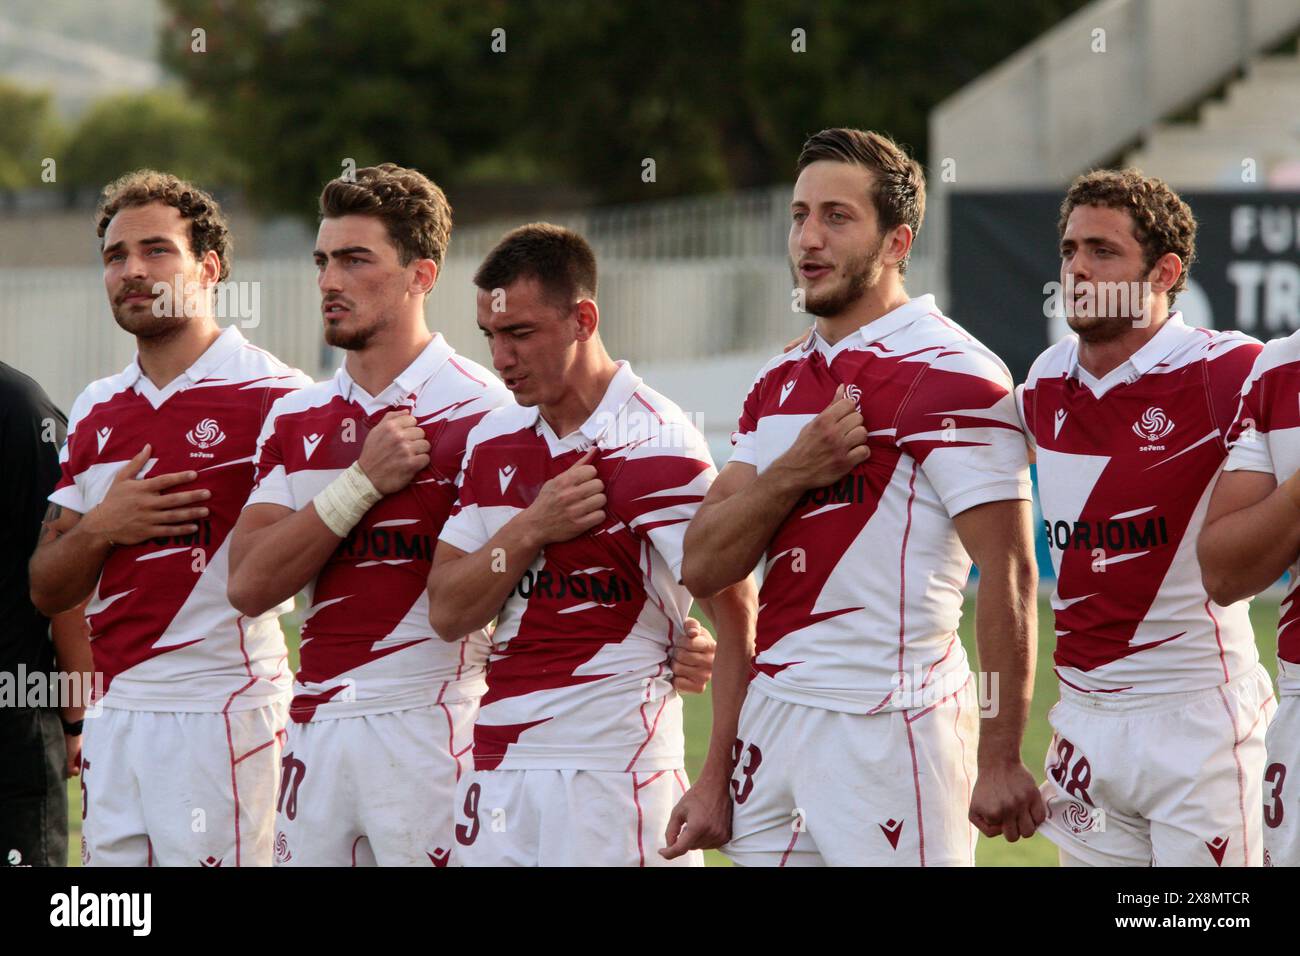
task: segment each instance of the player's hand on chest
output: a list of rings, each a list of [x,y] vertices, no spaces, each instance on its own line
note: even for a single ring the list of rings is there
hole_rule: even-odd
[[[839,355],[829,366],[821,355],[815,354],[793,365],[781,380],[775,382],[766,399],[765,415],[779,419],[785,415],[804,421],[814,418],[840,399],[848,399],[868,431],[881,434],[873,443],[887,444],[886,437],[896,425],[901,406],[923,368],[922,364],[885,361],[871,352],[855,351]],[[794,443],[796,432],[782,428],[788,445]]]
[[[123,419],[92,424],[86,440],[86,456],[95,467],[86,469],[86,498],[92,506],[104,500],[122,466],[148,445],[151,452],[134,478],[145,479],[196,471],[196,480],[168,486],[174,494],[202,488],[209,490],[219,511],[231,498],[237,511],[251,489],[253,473],[252,459],[261,425],[259,400],[230,401],[197,389],[174,397],[159,408]]]
[[[530,442],[525,444],[481,448],[475,465],[479,506],[514,509],[527,513],[527,518],[549,552],[561,545],[610,529],[619,523],[618,490],[621,486],[616,478],[626,459],[594,447],[581,451],[568,451],[553,457],[547,449]],[[504,525],[507,512],[503,509],[496,512]]]
[[[369,430],[365,437],[359,459],[360,466],[377,491],[384,495],[391,495],[407,487],[418,475],[430,465],[433,445],[427,433],[410,409],[397,409],[384,412],[377,421],[368,418]]]

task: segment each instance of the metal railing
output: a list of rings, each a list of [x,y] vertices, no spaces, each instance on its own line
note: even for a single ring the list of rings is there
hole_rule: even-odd
[[[806,317],[792,314],[792,283],[787,263],[789,185],[749,192],[538,217],[579,229],[593,244],[599,261],[602,334],[611,354],[643,365],[705,363],[723,355],[772,352],[808,323]],[[34,376],[65,410],[87,382],[123,369],[134,352],[133,340],[117,328],[108,307],[99,267],[0,269],[0,358]],[[247,338],[317,378],[328,374],[340,360],[337,352],[322,345],[319,297],[312,265],[305,259],[236,260],[231,281],[256,284],[258,315],[240,323]],[[483,256],[516,221],[456,229],[442,273],[427,306],[430,326],[443,332],[458,351],[487,365],[491,359],[475,321],[474,271]],[[915,293],[931,291],[935,271],[926,229],[921,230],[907,282]]]

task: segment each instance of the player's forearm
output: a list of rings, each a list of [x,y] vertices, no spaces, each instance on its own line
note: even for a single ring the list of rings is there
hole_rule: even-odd
[[[95,589],[105,560],[113,548],[105,536],[87,530],[79,523],[57,537],[40,544],[29,562],[29,577],[30,597],[34,606],[49,618],[85,603]]]
[[[443,640],[454,641],[489,624],[497,615],[512,591],[540,553],[542,544],[523,513],[506,523],[480,550],[448,561],[436,563],[431,569],[428,586],[430,625]]]
[[[988,711],[983,715],[977,761],[982,766],[1020,762],[1021,745],[1031,702],[1037,650],[1037,575],[1032,556],[1027,552],[1021,555],[1010,555],[1001,563],[981,568],[977,595],[976,636],[981,671],[986,675],[993,699],[980,705]]]
[[[737,493],[723,500],[703,505],[690,523],[684,541],[683,583],[698,598],[711,596],[749,576],[761,559],[775,533],[797,502],[803,490],[774,465]]]
[[[344,540],[332,531],[317,515],[314,505],[310,504],[270,525],[254,530],[236,528],[232,535],[228,587],[228,597],[233,607],[249,617],[258,616],[296,595],[313,580]]]
[[[1226,605],[1255,596],[1281,578],[1300,552],[1300,488],[1296,488],[1297,476],[1293,476],[1258,503],[1223,516],[1203,528],[1196,544],[1203,585],[1210,598],[1217,604]]]
[[[80,699],[60,701],[63,719],[69,723],[83,719],[88,701],[86,695],[92,685],[94,665],[92,651],[84,612],[85,602],[70,610],[54,616],[51,620],[51,638],[58,670],[63,673],[77,676],[66,685],[80,691]]]
[[[711,687],[712,701],[712,726],[707,754],[696,785],[724,786],[731,773],[732,747],[737,737],[738,719],[748,688],[750,664],[753,656],[757,611],[757,590],[752,577],[746,577],[743,581],[720,592],[712,598],[699,601],[700,605],[715,627],[717,645],[715,653]]]

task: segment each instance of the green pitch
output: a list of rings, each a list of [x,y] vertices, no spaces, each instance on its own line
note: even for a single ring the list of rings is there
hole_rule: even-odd
[[[1039,653],[1033,704],[1022,750],[1024,762],[1041,782],[1043,776],[1044,758],[1052,735],[1046,714],[1057,699],[1057,686],[1050,664],[1055,644],[1050,607],[1046,599],[1039,601]],[[1040,836],[1010,844],[1004,840],[980,838],[976,862],[981,866],[1056,866],[1057,854],[1054,845]],[[711,714],[710,699],[707,695],[686,697],[685,704],[686,766],[692,780],[697,775],[706,753]],[[1270,675],[1275,675],[1275,631],[1279,613],[1278,601],[1262,597],[1252,604],[1251,615],[1262,660]],[[69,816],[70,820],[69,865],[80,866],[81,793],[78,779],[69,780]],[[960,634],[974,668],[978,666],[973,633],[975,600],[972,596],[966,602]],[[286,627],[291,663],[297,668],[297,629]],[[715,850],[705,854],[709,865],[728,866],[729,862]]]

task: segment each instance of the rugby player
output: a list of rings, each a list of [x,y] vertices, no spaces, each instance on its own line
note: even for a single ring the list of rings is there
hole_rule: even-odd
[[[104,188],[96,219],[109,304],[118,326],[136,338],[137,355],[121,373],[91,383],[74,402],[45,530],[29,567],[33,601],[46,614],[53,615],[86,601],[95,668],[102,673],[102,714],[85,722],[82,752],[82,861],[90,865],[270,865],[280,752],[289,685],[286,650],[275,604],[245,617],[226,600],[231,530],[254,481],[253,461],[258,435],[274,401],[311,380],[246,341],[237,327],[219,328],[214,311],[216,287],[229,276],[231,239],[222,212],[212,196],[170,174],[142,169]]]
[[[673,686],[672,650],[684,641],[692,595],[679,583],[684,531],[716,473],[703,437],[679,407],[643,383],[628,363],[612,361],[601,341],[595,256],[582,236],[550,224],[533,224],[511,231],[488,255],[477,271],[479,325],[489,340],[494,366],[519,404],[491,411],[469,432],[456,507],[442,528],[429,579],[429,619],[435,631],[451,641],[496,619],[485,695],[474,727],[473,772],[464,776],[458,796],[457,852],[464,865],[668,865],[660,854],[673,804],[686,790],[681,700]],[[724,660],[746,657],[754,611],[753,588],[744,582],[701,604],[716,626]],[[672,862],[699,866],[702,855],[692,851]]]
[[[1054,730],[1043,791],[1050,812],[1043,833],[1059,846],[1062,865],[1125,866],[1243,866],[1262,862],[1261,791],[1265,766],[1264,734],[1275,705],[1270,683],[1261,667],[1243,594],[1222,605],[1204,588],[1195,550],[1244,383],[1262,345],[1240,332],[1189,328],[1172,305],[1185,286],[1195,254],[1196,223],[1190,208],[1164,182],[1130,170],[1085,173],[1070,186],[1060,212],[1061,293],[1071,334],[1038,357],[1017,394],[1025,427],[1036,451],[1042,515],[1058,582],[1053,599],[1060,701],[1049,715]]]
[[[729,674],[730,696],[714,695],[715,744],[699,780],[676,820],[713,836],[725,825],[722,797],[730,790],[732,818],[726,855],[745,865],[973,865],[977,826],[1013,841],[1033,833],[1045,810],[1019,752],[1031,694],[1036,630],[1028,461],[1007,369],[996,356],[940,312],[932,295],[910,297],[903,284],[909,253],[925,212],[923,171],[897,144],[875,132],[828,128],[807,140],[797,162],[788,248],[799,294],[817,324],[802,346],[775,357],[760,371],[743,405],[732,454],[687,531],[683,581],[702,597],[745,578],[761,561],[764,569],[751,682]],[[980,571],[976,628],[981,667],[998,681],[982,734],[976,682],[956,632],[972,558]]]

